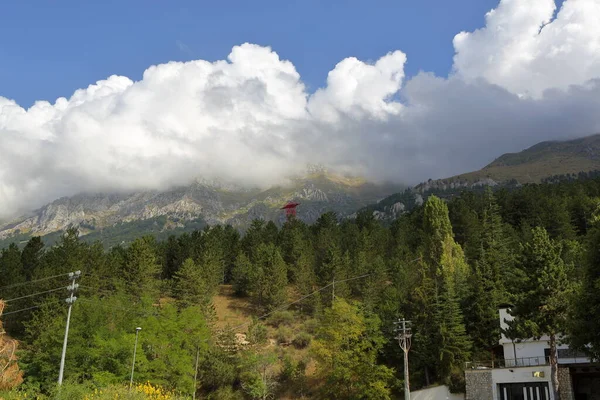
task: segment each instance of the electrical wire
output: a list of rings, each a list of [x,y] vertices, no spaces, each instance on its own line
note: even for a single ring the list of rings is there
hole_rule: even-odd
[[[38,305],[30,307],[8,312],[3,312],[1,316],[3,317],[3,316],[17,313],[25,311],[39,308],[46,304],[52,304],[60,302],[59,300],[54,300],[56,301],[50,301],[43,304]]]
[[[40,292],[15,298],[7,300],[4,300],[5,303],[9,303],[14,301],[32,297],[43,294],[54,292],[61,290],[67,290],[67,287],[60,287],[62,288],[58,288]]]
[[[377,272],[374,272],[332,282],[310,293],[303,296],[292,302],[282,305],[267,313],[260,315],[256,320],[261,320],[268,317],[274,313],[285,309],[300,302],[332,286],[336,283],[341,283],[364,278],[375,274]],[[129,308],[116,307],[111,305],[103,304],[90,300],[81,298],[77,300],[86,303],[121,311],[132,312],[137,315],[144,316],[149,316],[153,313],[145,312],[137,312]],[[57,300],[38,305],[18,310],[3,313],[2,315],[8,315],[34,309],[39,308],[46,304],[56,303]],[[33,294],[5,301],[7,302],[21,299],[65,289],[65,287]],[[248,323],[241,324],[232,328],[233,332],[251,324],[251,322],[246,322]],[[96,288],[88,286],[80,286],[80,287],[99,291],[110,292],[110,290]],[[44,278],[36,281],[49,279],[67,275],[68,274],[63,274],[55,276]],[[421,257],[415,259],[408,262],[411,264],[421,259]],[[393,268],[385,269],[386,272]],[[155,315],[156,317],[160,317],[159,315]],[[208,337],[205,341],[209,341]],[[30,283],[34,283],[34,281],[29,282]]]
[[[267,313],[257,317],[257,320],[261,320],[278,311],[280,311],[300,302],[313,295],[322,291],[336,283],[341,283],[345,282],[359,279],[367,277],[375,274],[375,272],[370,273],[341,280],[337,280],[322,287],[313,292],[303,296],[300,298],[290,303],[282,305]],[[240,325],[233,328],[233,330],[237,330],[251,324],[249,323],[245,323]],[[419,257],[410,261],[409,264],[411,264],[421,259],[421,257]],[[385,270],[386,273],[388,271],[392,268]]]
[[[26,285],[39,282],[56,278],[61,277],[68,276],[69,273],[65,273],[61,274],[42,278],[30,281],[18,283],[2,287],[0,287],[0,290],[2,290],[17,287]]]

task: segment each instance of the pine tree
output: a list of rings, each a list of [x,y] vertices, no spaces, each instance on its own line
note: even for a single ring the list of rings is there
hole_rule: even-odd
[[[587,240],[587,255],[586,265],[582,282],[576,296],[574,305],[573,320],[571,326],[571,331],[570,340],[573,347],[586,352],[595,360],[600,360],[600,320],[598,317],[600,314],[600,225],[596,220]]]
[[[148,296],[153,298],[158,296],[157,278],[160,272],[160,267],[157,261],[154,249],[154,239],[151,237],[136,239],[125,252],[125,265],[123,273],[129,291],[133,296],[138,297]]]
[[[253,291],[259,276],[256,265],[252,263],[244,253],[240,252],[236,259],[232,274],[233,287],[236,294],[240,296],[249,296]]]
[[[387,276],[385,264],[381,256],[377,256],[372,262],[366,273],[371,274],[364,279],[362,293],[363,302],[366,309],[370,311],[374,311],[376,306],[378,303],[383,291],[387,284]]]
[[[43,254],[44,245],[40,236],[33,236],[27,243],[22,252],[21,256],[21,260],[23,267],[23,269],[26,279],[31,279],[35,272],[40,266],[41,258]]]
[[[435,318],[435,322],[438,330],[437,341],[439,356],[438,370],[441,378],[445,380],[452,388],[456,389],[462,385],[456,382],[452,382],[450,376],[462,376],[462,370],[464,363],[470,358],[471,344],[470,339],[466,333],[463,317],[455,291],[452,277],[445,273],[438,297]]]
[[[258,274],[253,292],[255,300],[260,307],[268,310],[272,310],[285,302],[287,298],[287,267],[277,248],[272,244],[261,244],[257,250],[257,260]]]
[[[413,323],[413,330],[414,334],[412,348],[419,350],[413,352],[412,358],[411,362],[413,366],[411,373],[413,376],[413,380],[420,379],[424,386],[429,386],[433,381],[435,372],[435,368],[439,361],[439,355],[435,340],[438,331],[435,323],[437,291],[436,280],[432,275],[430,266],[424,261],[420,260],[409,276],[410,281],[412,285],[407,295],[407,304],[406,311]]]
[[[257,252],[259,245],[265,242],[265,237],[264,233],[265,227],[265,221],[260,219],[254,219],[241,241],[241,249],[252,262],[254,262],[256,258]]]
[[[180,308],[186,308],[191,306],[198,305],[204,309],[210,304],[212,293],[201,270],[194,262],[191,258],[187,258],[184,262],[180,269],[175,273],[174,280],[174,293]]]
[[[436,268],[441,260],[443,251],[443,244],[448,236],[452,237],[452,227],[449,219],[448,208],[444,201],[435,196],[430,196],[425,204],[424,210],[423,227],[425,238],[424,246],[425,250],[424,255],[426,260],[432,267]]]
[[[434,345],[429,351],[435,351],[437,361],[432,365],[437,365],[437,375],[443,380],[449,380],[451,374],[456,375],[456,370],[462,367],[461,363],[470,355],[471,344],[465,332],[464,320],[460,306],[461,302],[467,295],[466,285],[468,274],[468,268],[461,247],[454,241],[452,227],[450,223],[448,209],[445,203],[435,196],[431,196],[425,205],[423,221],[424,241],[424,261],[421,265],[421,285],[418,289],[420,296],[421,307],[415,319],[419,325],[414,327],[417,331],[422,329],[424,334],[434,333]],[[427,345],[430,339],[420,334],[414,344]],[[431,354],[423,359],[431,362]],[[424,372],[430,373],[426,363]]]
[[[566,332],[569,307],[569,301],[572,295],[573,286],[569,278],[570,272],[570,266],[566,265],[561,257],[562,248],[561,243],[551,239],[544,228],[539,227],[532,229],[532,239],[523,246],[522,256],[518,262],[520,267],[524,272],[524,278],[519,289],[522,294],[517,300],[515,306],[511,311],[514,320],[509,322],[509,326],[513,326],[528,336],[521,339],[530,337],[539,338],[544,335],[549,335],[550,353],[550,361],[555,399],[559,400],[559,388],[556,346],[560,335]]]
[[[303,253],[296,262],[295,267],[295,284],[297,290],[301,296],[306,296],[314,292],[316,288],[316,279],[312,265],[312,263],[308,253]],[[317,309],[320,298],[314,294],[300,304],[301,309],[308,311],[313,311]]]

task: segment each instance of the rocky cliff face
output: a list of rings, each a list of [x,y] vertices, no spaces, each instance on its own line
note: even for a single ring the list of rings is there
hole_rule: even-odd
[[[299,201],[298,217],[310,223],[315,221],[323,212],[334,211],[343,217],[399,189],[399,185],[375,185],[355,179],[340,177],[318,170],[306,177],[293,180],[289,186],[274,187],[267,190],[227,187],[214,183],[198,181],[191,185],[162,192],[151,191],[117,194],[85,194],[59,199],[30,214],[0,226],[0,239],[5,239],[18,234],[43,235],[62,230],[71,225],[78,227],[83,235],[100,228],[109,227],[118,223],[149,219],[161,216],[166,216],[179,222],[201,218],[209,224],[228,223],[243,230],[254,219],[259,218],[284,223],[285,217],[279,208],[290,200]]]

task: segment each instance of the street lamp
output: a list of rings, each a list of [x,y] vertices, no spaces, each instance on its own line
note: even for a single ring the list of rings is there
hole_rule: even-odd
[[[134,348],[132,365],[130,383],[130,389],[131,389],[133,382],[134,369],[135,365],[136,352],[138,339],[139,331],[141,331],[142,328],[137,326],[136,331],[135,343]]]

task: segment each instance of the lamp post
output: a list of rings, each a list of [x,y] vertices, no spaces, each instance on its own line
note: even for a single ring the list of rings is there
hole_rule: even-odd
[[[132,367],[131,371],[130,384],[130,389],[132,388],[134,371],[136,354],[139,331],[143,328],[139,327],[137,327],[136,329],[136,333],[134,349],[133,356]]]

